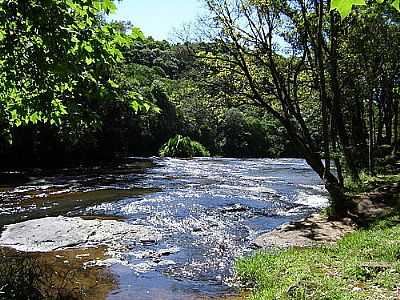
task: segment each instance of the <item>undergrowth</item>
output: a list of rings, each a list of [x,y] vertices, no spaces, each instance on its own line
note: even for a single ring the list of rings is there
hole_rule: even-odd
[[[360,177],[360,182],[355,182],[349,178],[345,178],[345,182],[344,183],[346,191],[349,195],[355,195],[361,193],[368,192],[372,190],[377,187],[387,184],[395,183],[400,181],[400,174],[379,174],[372,176],[365,172],[361,172]]]

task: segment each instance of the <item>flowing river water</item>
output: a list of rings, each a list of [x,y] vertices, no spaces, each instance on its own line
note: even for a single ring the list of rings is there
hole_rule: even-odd
[[[131,158],[119,163],[100,167],[69,169],[49,172],[30,170],[28,179],[0,185],[0,226],[50,216],[80,216],[116,219],[132,224],[151,226],[163,237],[157,242],[133,247],[127,245],[117,251],[103,263],[114,277],[114,283],[106,294],[106,299],[207,299],[236,294],[233,265],[235,259],[252,251],[252,241],[259,235],[287,222],[299,219],[327,205],[327,195],[320,180],[304,161],[299,159],[233,159],[211,158],[186,160],[153,158],[149,159]]]

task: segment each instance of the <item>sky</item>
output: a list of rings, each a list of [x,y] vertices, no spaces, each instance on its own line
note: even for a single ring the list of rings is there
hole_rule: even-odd
[[[195,20],[200,11],[201,5],[199,0],[124,0],[121,2],[116,2],[117,6],[117,12],[110,16],[112,20],[131,21],[134,26],[140,27],[146,36],[151,36],[157,40],[161,40],[165,39],[169,40],[173,39],[173,34],[174,28],[179,29],[184,24]]]

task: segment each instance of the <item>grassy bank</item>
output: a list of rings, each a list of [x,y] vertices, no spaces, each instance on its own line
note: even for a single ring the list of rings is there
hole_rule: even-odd
[[[351,233],[335,245],[312,248],[293,248],[286,250],[267,252],[259,252],[249,257],[239,260],[236,264],[237,273],[242,280],[255,289],[250,299],[399,299],[400,295],[400,213],[398,212],[375,223],[368,228]]]

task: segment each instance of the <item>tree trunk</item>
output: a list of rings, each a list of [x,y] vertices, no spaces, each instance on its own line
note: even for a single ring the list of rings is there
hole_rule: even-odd
[[[395,156],[399,149],[398,150],[399,144],[399,120],[399,100],[397,97],[394,102],[394,107],[393,105],[394,110],[394,114],[393,131],[393,144],[392,142],[393,148],[393,156]]]
[[[346,202],[346,198],[344,190],[338,180],[331,172],[327,171],[322,163],[322,161],[315,156],[311,155],[311,156],[306,157],[306,161],[311,167],[323,180],[325,187],[329,193],[331,205],[331,207],[333,210],[333,216],[338,217],[345,216],[347,212]]]
[[[326,188],[330,195],[331,207],[333,208],[334,216],[339,217],[346,215],[346,197],[344,191],[340,182],[330,171],[327,171],[322,161],[321,155],[317,152],[313,152],[311,147],[305,144],[298,135],[290,120],[282,120],[281,118],[281,123],[285,128],[291,140],[295,142],[298,146],[299,151],[305,159],[307,163],[318,175],[323,181]]]
[[[392,132],[393,110],[393,99],[392,84],[391,82],[387,77],[384,81],[384,89],[383,96],[384,94],[383,114],[383,118],[385,130],[385,144],[390,145],[392,141]]]
[[[344,188],[344,180],[341,162],[340,159],[339,155],[338,157],[337,140],[337,135],[336,130],[332,121],[331,119],[331,129],[332,145],[332,149],[334,154],[334,159],[337,175],[338,180],[341,187],[342,188]]]
[[[326,82],[325,77],[324,58],[324,54],[322,49],[323,37],[323,28],[324,6],[323,1],[319,1],[315,0],[315,6],[316,14],[318,17],[318,32],[316,52],[316,63],[318,66],[318,72],[319,94],[320,102],[321,106],[322,120],[323,144],[323,149],[325,161],[325,166],[323,178],[327,177],[330,170],[330,146],[329,125],[328,102],[329,100],[326,93]]]
[[[374,175],[374,155],[373,157],[374,149],[374,135],[373,110],[373,101],[372,96],[371,96],[368,103],[368,107],[369,127],[369,151],[368,155],[369,167],[369,171],[370,175]]]
[[[356,164],[355,165],[356,160],[354,157],[347,132],[346,131],[345,123],[343,113],[342,95],[341,93],[338,76],[338,52],[338,42],[337,17],[335,13],[331,12],[331,40],[330,63],[329,73],[330,73],[331,86],[333,97],[332,106],[331,104],[332,115],[342,147],[343,147],[343,152],[346,162],[348,168],[353,181],[359,182],[359,171]]]
[[[383,144],[383,124],[384,126],[383,119],[383,111],[382,100],[382,96],[378,96],[378,112],[377,129],[376,146],[379,146]]]

